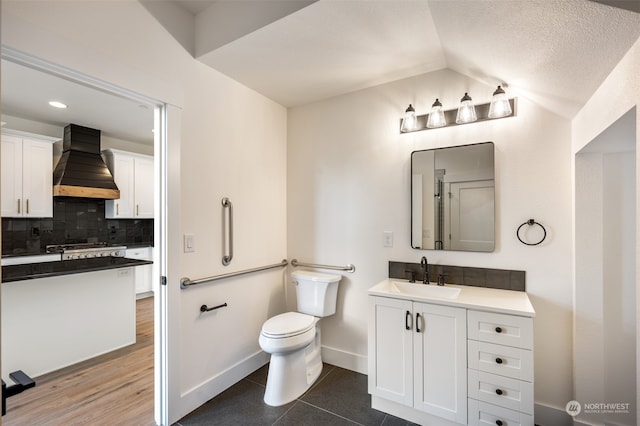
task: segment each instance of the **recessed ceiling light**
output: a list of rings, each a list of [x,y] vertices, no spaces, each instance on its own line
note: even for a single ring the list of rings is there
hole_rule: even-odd
[[[57,101],[51,101],[50,100],[49,105],[56,108],[64,109],[67,108],[67,105],[61,102]]]

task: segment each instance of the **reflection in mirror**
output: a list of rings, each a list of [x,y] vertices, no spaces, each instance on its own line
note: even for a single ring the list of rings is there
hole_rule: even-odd
[[[419,151],[414,151],[411,155],[411,246],[416,249],[448,250],[490,252],[494,250],[495,244],[494,227],[495,184],[494,169],[494,144],[490,142],[476,144]]]

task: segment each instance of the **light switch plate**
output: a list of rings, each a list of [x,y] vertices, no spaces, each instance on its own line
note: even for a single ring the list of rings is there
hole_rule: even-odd
[[[384,231],[383,234],[383,246],[386,247],[393,247],[393,232],[391,231]]]
[[[187,253],[191,252],[195,252],[195,238],[193,234],[184,234],[184,252]]]

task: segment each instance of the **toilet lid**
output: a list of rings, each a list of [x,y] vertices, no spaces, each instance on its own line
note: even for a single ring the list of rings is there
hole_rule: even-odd
[[[264,323],[262,329],[262,334],[268,337],[280,338],[287,337],[303,333],[307,331],[313,327],[315,323],[315,317],[309,315],[296,312],[289,312],[272,317]]]

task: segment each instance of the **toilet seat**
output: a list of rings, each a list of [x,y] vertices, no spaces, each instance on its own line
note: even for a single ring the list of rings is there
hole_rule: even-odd
[[[285,339],[303,334],[314,328],[317,321],[317,319],[313,316],[296,312],[287,312],[271,318],[264,323],[262,329],[261,334],[265,337],[272,339]]]

